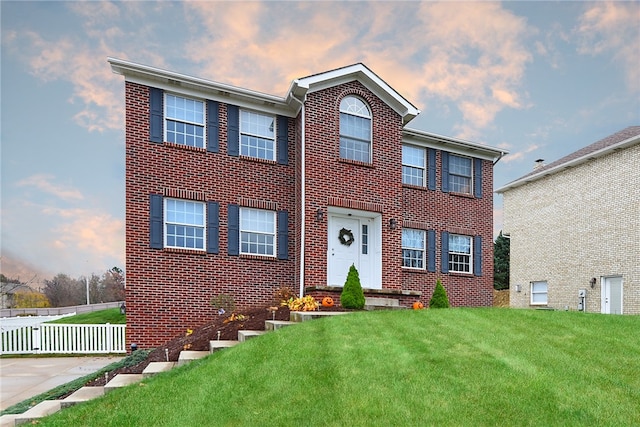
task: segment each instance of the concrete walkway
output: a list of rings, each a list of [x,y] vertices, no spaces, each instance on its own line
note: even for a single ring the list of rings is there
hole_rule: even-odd
[[[110,364],[123,359],[123,357],[39,357],[17,358],[0,358],[0,411],[13,405],[76,379],[95,372]]]

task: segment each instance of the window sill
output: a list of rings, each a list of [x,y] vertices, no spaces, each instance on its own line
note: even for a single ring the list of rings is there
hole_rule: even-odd
[[[450,192],[448,193],[451,195],[457,197],[467,198],[471,199],[475,199],[475,196],[472,194],[468,193]]]
[[[278,163],[277,162],[273,160],[263,159],[260,158],[243,155],[238,155],[241,160],[251,161],[255,162],[268,164],[273,165],[277,165]]]
[[[189,249],[174,248],[170,247],[165,247],[164,249],[163,247],[163,252],[176,253],[184,254],[197,255],[207,255],[207,253],[205,250]]]
[[[257,260],[264,261],[278,261],[278,258],[274,256],[260,255],[244,254],[240,254],[239,257],[243,259]]]
[[[476,277],[472,274],[474,273],[456,272],[451,272],[451,270],[448,274],[451,276],[470,278]]]
[[[164,142],[163,145],[169,147],[183,150],[197,152],[201,152],[205,153],[207,152],[206,148],[195,147],[171,142]]]
[[[416,185],[408,184],[403,183],[402,186],[403,188],[419,190],[424,191],[432,191],[434,190],[429,190],[429,188],[425,186],[420,186]]]
[[[434,273],[436,272],[431,272],[424,268],[415,268],[402,266],[402,272],[412,273],[425,274],[430,273]]]
[[[352,164],[353,165],[366,167],[370,168],[374,168],[374,165],[371,163],[341,158],[339,160],[340,163]]]

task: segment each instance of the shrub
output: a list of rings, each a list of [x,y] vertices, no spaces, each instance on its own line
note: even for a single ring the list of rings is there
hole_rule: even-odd
[[[351,309],[363,309],[365,304],[365,299],[359,277],[359,273],[353,263],[349,270],[340,298],[341,305],[346,308]]]
[[[429,302],[429,308],[449,308],[449,302],[447,294],[445,289],[442,284],[440,279],[438,279],[431,299]]]
[[[279,288],[279,289],[275,291],[274,296],[275,303],[278,304],[288,301],[291,299],[296,297],[295,293],[294,292],[290,287],[286,286],[283,286]]]
[[[316,311],[319,307],[319,303],[315,300],[313,296],[308,295],[301,298],[291,298],[287,301],[283,301],[280,305],[286,305],[290,310],[295,311]]]

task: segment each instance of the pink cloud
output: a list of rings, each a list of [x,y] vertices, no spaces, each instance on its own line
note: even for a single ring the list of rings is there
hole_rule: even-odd
[[[38,189],[43,192],[53,195],[63,200],[81,200],[84,198],[81,192],[75,189],[59,185],[54,183],[55,177],[51,175],[43,174],[36,174],[22,180],[17,183],[18,186],[23,187],[33,187]]]

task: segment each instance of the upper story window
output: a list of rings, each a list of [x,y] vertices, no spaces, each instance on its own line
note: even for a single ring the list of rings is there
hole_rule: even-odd
[[[425,186],[425,180],[426,162],[425,149],[403,144],[402,151],[402,183],[404,184],[418,186]]]
[[[275,117],[271,115],[267,115],[249,111],[240,110],[240,155],[267,160],[275,161],[276,151],[275,137],[276,133],[275,124]]]
[[[165,94],[165,141],[193,147],[201,148],[205,147],[204,129],[205,111],[204,102],[197,100],[182,97],[171,94]]]
[[[344,159],[353,160],[371,164],[371,114],[369,108],[361,99],[351,96],[347,96],[340,102],[340,157]]]
[[[448,247],[449,250],[448,255],[449,272],[471,273],[472,259],[473,250],[472,249],[472,238],[469,236],[449,234]]]
[[[240,208],[240,253],[245,254],[271,256],[275,256],[276,232],[276,212],[272,211],[247,208]]]
[[[468,194],[472,194],[472,159],[470,158],[451,154],[449,157],[449,190],[452,192]]]
[[[543,305],[547,304],[548,300],[548,286],[547,282],[543,281],[539,281],[537,282],[531,282],[531,293],[530,291],[531,299],[531,305]]]
[[[201,202],[164,198],[164,213],[165,239],[164,246],[175,248],[205,250],[205,204]]]
[[[403,228],[402,231],[402,249],[403,267],[422,269],[425,269],[425,252],[426,242],[425,237],[426,233],[422,230]]]

